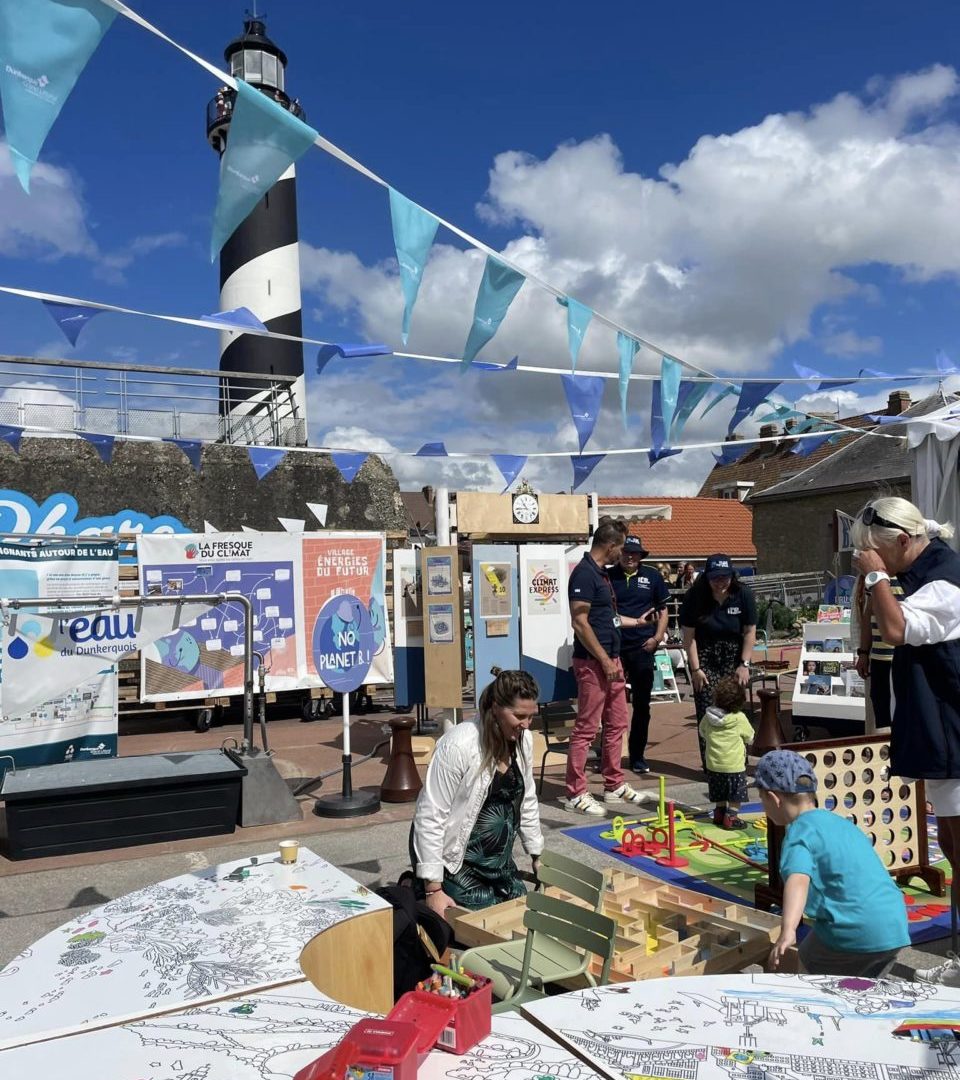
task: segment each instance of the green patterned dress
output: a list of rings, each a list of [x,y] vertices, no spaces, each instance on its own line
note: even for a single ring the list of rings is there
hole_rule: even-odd
[[[468,841],[462,866],[456,874],[444,873],[443,890],[457,905],[474,910],[525,895],[526,887],[521,879],[512,855],[520,819],[520,809],[524,793],[524,780],[514,754],[506,772],[496,772]]]

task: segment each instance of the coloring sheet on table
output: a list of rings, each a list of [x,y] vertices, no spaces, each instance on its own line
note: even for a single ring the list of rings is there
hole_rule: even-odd
[[[19,1078],[69,1077],[73,1080],[287,1080],[335,1045],[364,1014],[330,1000],[304,981],[287,987],[231,999],[141,1021],[0,1052],[0,1075]],[[536,1080],[547,1075],[568,1080],[591,1080],[597,1074],[519,1016],[493,1017],[494,1033],[463,1057],[434,1050],[419,1067],[419,1080]]]
[[[931,1045],[893,1036],[893,1029],[908,1021],[953,1021],[960,1017],[960,990],[887,979],[879,980],[821,976],[784,976],[761,974],[656,979],[575,992],[524,1005],[523,1011],[551,1030],[558,1040],[588,1056],[605,1074],[613,1077],[664,1076],[701,1080],[724,1076],[756,1079],[761,1073],[792,1078],[830,1076],[883,1080],[907,1080],[904,1067],[926,1069],[931,1080],[960,1080],[960,1043]]]
[[[389,907],[385,901],[309,850],[301,847],[299,863],[285,867],[275,852],[179,876],[115,899],[42,938],[0,971],[0,1049],[92,1025],[99,1026],[303,979],[298,959],[303,946],[321,931],[352,916]]]

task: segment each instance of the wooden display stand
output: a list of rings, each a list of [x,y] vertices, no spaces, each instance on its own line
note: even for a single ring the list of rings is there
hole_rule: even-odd
[[[617,923],[617,939],[609,981],[616,983],[667,976],[717,974],[738,971],[751,964],[764,964],[780,931],[780,919],[741,904],[716,899],[694,891],[663,884],[633,870],[617,868],[611,872],[601,911]],[[472,913],[459,909],[452,918],[457,942],[469,947],[511,940],[524,934],[525,899],[520,898]],[[556,888],[548,888],[546,893],[585,907],[581,900]],[[587,985],[585,979],[563,984],[572,990]],[[600,975],[600,962],[596,963],[592,974]]]
[[[899,885],[905,884],[912,878],[921,878],[934,896],[943,897],[946,891],[944,872],[929,864],[925,791],[921,781],[909,785],[889,774],[889,735],[881,734],[849,740],[840,739],[784,745],[782,749],[792,750],[802,755],[811,763],[818,780],[818,803],[821,808],[842,813],[867,835],[882,861]],[[755,904],[765,910],[782,904],[782,883],[778,872],[784,829],[768,821],[768,883],[755,885]]]
[[[424,666],[426,687],[425,702],[429,708],[461,708],[463,704],[464,660],[463,623],[459,553],[456,547],[421,548],[420,557],[423,621]]]
[[[803,643],[792,698],[792,712],[794,717],[812,717],[864,725],[866,717],[866,703],[863,697],[846,696],[843,679],[838,673],[828,676],[832,693],[820,695],[807,692],[807,676],[804,671],[807,662],[838,664],[840,670],[853,665],[856,659],[854,647],[850,640],[851,626],[850,622],[805,622],[803,626]],[[822,652],[823,642],[840,642],[840,651]]]

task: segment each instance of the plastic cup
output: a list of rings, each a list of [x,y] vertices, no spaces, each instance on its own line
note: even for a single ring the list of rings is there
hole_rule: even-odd
[[[295,864],[298,860],[299,848],[299,842],[296,840],[284,840],[279,843],[280,859],[281,863],[291,865]]]

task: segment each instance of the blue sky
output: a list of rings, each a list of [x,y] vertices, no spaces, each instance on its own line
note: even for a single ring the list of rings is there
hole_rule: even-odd
[[[412,6],[274,1],[266,9],[269,34],[288,52],[287,90],[302,100],[311,124],[415,199],[662,346],[722,374],[792,374],[792,361],[839,374],[863,367],[931,370],[938,348],[960,360],[955,313],[960,252],[960,86],[950,65],[960,19],[955,4],[627,5],[489,3],[478,9],[427,0]],[[217,159],[204,140],[204,110],[217,85],[201,68],[120,17],[92,60],[47,142],[34,194],[28,201],[0,163],[0,282],[156,311],[199,315],[217,307],[217,274],[207,255],[217,179]],[[387,451],[445,438],[448,448],[509,453],[576,448],[558,379],[545,376],[462,376],[445,367],[386,360],[332,365],[311,390],[311,438]],[[306,333],[319,338],[399,340],[399,299],[385,192],[317,150],[298,165]],[[2,296],[3,352],[214,367],[217,335],[102,315],[71,350],[39,306]],[[414,319],[411,350],[456,355],[465,339],[482,262],[441,229]],[[482,358],[561,366],[567,361],[562,311],[528,285]],[[240,30],[245,4],[216,0],[140,0],[134,8],[184,45],[219,64],[224,45]],[[692,494],[711,465],[708,453],[688,453],[648,470],[645,457],[607,459],[591,485],[610,493]],[[590,449],[649,443],[646,390],[631,390],[632,428],[622,430],[613,383]],[[489,463],[395,459],[403,486],[438,481],[483,486],[495,481]],[[584,370],[617,364],[612,332],[593,326],[582,353]],[[568,462],[531,462],[524,474],[548,491],[569,485]],[[723,434],[726,406],[687,426],[687,442]],[[887,388],[839,395],[843,412],[878,406]],[[658,357],[643,353],[637,369],[654,369]]]

